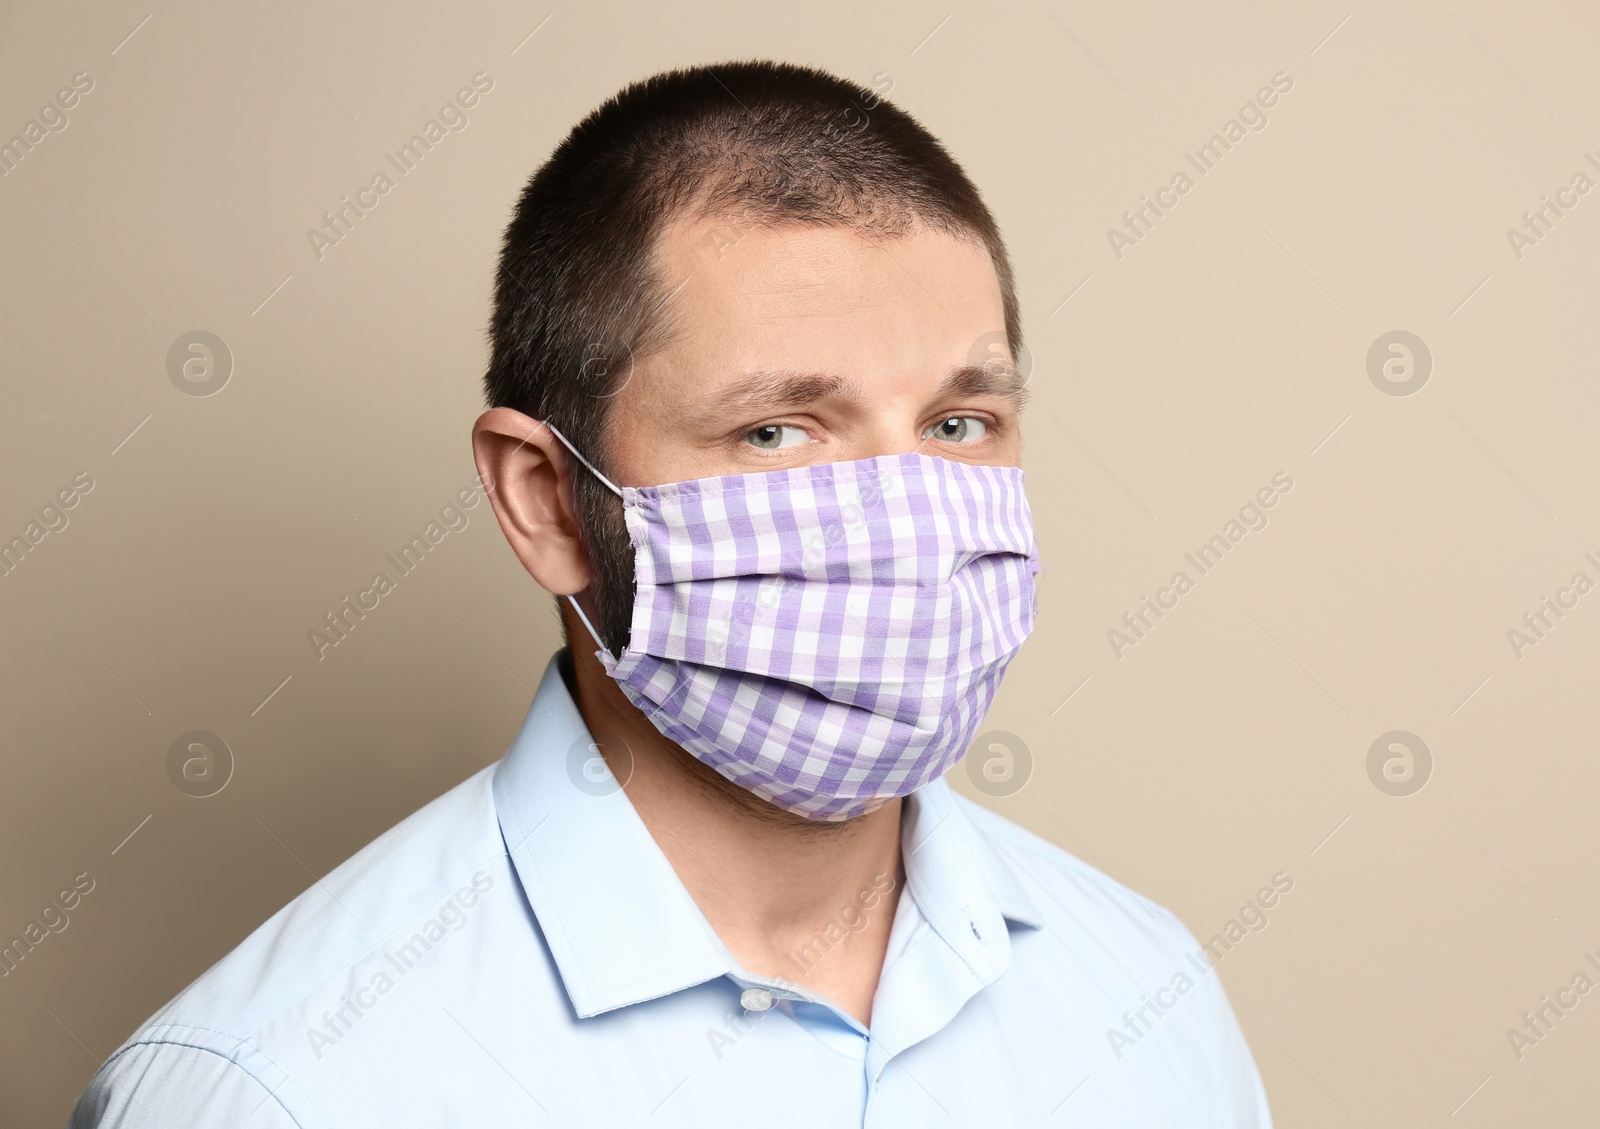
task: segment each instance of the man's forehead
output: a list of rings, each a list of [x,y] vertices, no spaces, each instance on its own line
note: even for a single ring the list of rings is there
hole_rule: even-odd
[[[1004,311],[992,263],[982,245],[923,227],[892,237],[831,225],[766,227],[723,215],[680,220],[663,232],[658,259],[664,318],[672,329],[655,369],[716,368],[722,385],[735,380],[755,384],[775,372],[849,375],[868,368],[910,363],[939,380],[947,370],[968,360],[969,345],[1004,328]],[[971,359],[992,369],[1002,361],[987,354]]]
[[[759,221],[752,213],[688,214],[668,224],[661,233],[656,253],[665,292],[737,292],[756,296],[778,292],[830,292],[841,284],[869,285],[876,279],[899,272],[903,283],[924,286],[941,281],[933,276],[960,273],[963,287],[992,290],[995,303],[999,302],[998,283],[986,248],[979,241],[918,225],[896,233],[840,224]]]

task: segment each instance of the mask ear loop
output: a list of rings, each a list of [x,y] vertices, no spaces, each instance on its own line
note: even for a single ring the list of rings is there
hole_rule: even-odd
[[[552,423],[543,420],[543,424],[584,467],[599,481],[619,497],[623,496],[622,492],[615,484],[588,461]],[[594,627],[573,595],[563,596],[576,613],[601,651],[610,657],[610,650],[600,638]]]
[[[568,451],[604,485],[620,497],[624,496],[622,490],[590,463],[566,438],[553,424],[546,421],[542,424],[565,446]]]
[[[579,604],[572,595],[565,595],[564,598],[576,612],[598,647],[609,656],[610,650],[601,640]]]

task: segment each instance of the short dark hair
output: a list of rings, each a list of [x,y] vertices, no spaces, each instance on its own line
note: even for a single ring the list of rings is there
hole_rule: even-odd
[[[999,281],[1008,343],[1015,357],[1022,341],[1012,270],[997,226],[970,179],[940,143],[917,121],[870,90],[817,69],[780,62],[753,60],[667,71],[629,85],[584,118],[528,181],[505,235],[496,281],[486,393],[490,405],[510,407],[555,425],[594,465],[607,472],[609,404],[633,365],[664,345],[672,331],[658,255],[661,231],[675,219],[727,216],[746,226],[833,225],[891,237],[919,225],[982,243]],[[581,530],[596,573],[597,630],[614,655],[626,648],[631,618],[632,553],[615,498],[586,472],[575,485]]]

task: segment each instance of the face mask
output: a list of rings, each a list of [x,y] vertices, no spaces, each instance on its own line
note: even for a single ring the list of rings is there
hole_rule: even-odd
[[[849,819],[945,774],[964,754],[991,703],[1003,673],[1031,630],[1036,610],[1037,552],[1020,468],[977,466],[914,453],[641,487],[616,488],[552,427],[567,449],[621,499],[636,561],[630,643],[620,657],[611,655],[579,608],[605,670],[663,735],[740,786],[788,811],[816,820]]]

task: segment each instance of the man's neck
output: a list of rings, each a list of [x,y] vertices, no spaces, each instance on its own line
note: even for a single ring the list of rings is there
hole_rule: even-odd
[[[865,815],[837,823],[814,822],[784,811],[737,786],[666,738],[628,700],[588,648],[576,647],[562,672],[593,739],[646,826],[695,903],[741,965],[752,974],[792,982],[809,995],[824,997],[867,1025],[903,880],[900,840],[901,801],[896,799]]]

